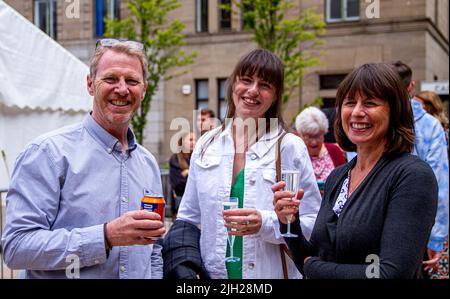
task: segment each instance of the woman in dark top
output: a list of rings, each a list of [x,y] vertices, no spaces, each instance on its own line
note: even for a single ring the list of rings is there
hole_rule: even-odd
[[[338,143],[345,151],[357,151],[357,158],[346,164],[333,170],[326,182],[323,201],[310,240],[304,239],[298,220],[292,225],[299,238],[284,238],[293,255],[296,265],[306,278],[420,278],[422,260],[437,208],[437,183],[431,168],[417,157],[410,155],[414,142],[413,119],[408,94],[396,72],[385,64],[366,64],[352,71],[340,85],[336,96],[337,114],[335,130]],[[284,181],[273,185],[275,210],[282,227],[287,215],[298,212],[299,200],[289,201],[293,194],[282,190]],[[303,196],[300,190],[298,198]]]
[[[190,160],[195,144],[195,136],[193,132],[189,132],[182,135],[178,141],[178,145],[181,149],[181,152],[172,155],[169,161],[169,178],[170,182],[173,192],[171,200],[171,211],[174,219],[175,219],[181,199],[184,193],[188,177],[189,172]]]

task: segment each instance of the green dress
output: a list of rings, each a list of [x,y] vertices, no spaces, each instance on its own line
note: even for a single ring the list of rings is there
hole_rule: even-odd
[[[243,236],[236,236],[234,243],[234,256],[241,258],[238,262],[226,263],[227,273],[229,279],[242,279],[242,262],[243,240]],[[231,189],[230,197],[235,197],[239,198],[238,208],[243,208],[244,186],[244,167],[238,174],[235,182]],[[230,256],[230,248],[228,242],[227,243],[226,256]]]

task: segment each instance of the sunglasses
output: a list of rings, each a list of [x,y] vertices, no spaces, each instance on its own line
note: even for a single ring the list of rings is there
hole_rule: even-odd
[[[120,44],[125,45],[131,48],[142,51],[144,50],[144,46],[141,42],[129,40],[118,39],[108,38],[103,38],[105,39],[101,39],[97,40],[96,45],[96,50],[99,46],[106,47],[111,47]]]

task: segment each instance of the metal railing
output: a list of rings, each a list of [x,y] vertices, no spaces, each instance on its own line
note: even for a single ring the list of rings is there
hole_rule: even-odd
[[[163,190],[163,194],[166,200],[166,205],[165,214],[167,220],[171,215],[171,210],[170,201],[172,189],[171,188],[169,178],[169,171],[165,169],[161,169],[161,178]],[[2,246],[0,242],[0,279],[11,279],[16,278],[18,274],[18,270],[14,271],[7,268],[3,261]],[[5,205],[6,195],[8,191],[7,189],[0,189],[0,207],[1,205],[0,214],[0,238],[3,233],[4,222],[5,218]]]
[[[164,197],[166,202],[165,209],[165,217],[169,217],[172,216],[171,207],[172,202],[171,204],[172,189],[170,184],[169,175],[169,170],[167,169],[161,169],[161,177],[163,192]]]

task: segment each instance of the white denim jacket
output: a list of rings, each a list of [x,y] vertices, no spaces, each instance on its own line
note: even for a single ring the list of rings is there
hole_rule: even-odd
[[[202,259],[205,266],[212,278],[222,279],[227,278],[227,273],[224,260],[226,255],[227,239],[227,233],[223,218],[222,204],[230,195],[231,188],[234,156],[234,145],[231,133],[231,123],[222,131],[221,127],[213,130],[201,137],[196,146],[192,155],[187,186],[180,205],[177,218],[195,224],[201,228],[200,246]],[[274,211],[272,186],[276,181],[276,144],[282,129],[278,128],[267,133],[247,151],[245,165],[244,208],[257,208],[262,216],[262,224],[260,231],[256,234],[243,237],[243,279],[274,278],[283,278],[279,244],[285,242],[281,235],[277,217]],[[301,181],[300,186],[305,192],[299,208],[301,226],[305,235],[309,240],[321,202],[321,197],[318,189],[306,146],[300,138],[292,134],[287,134],[283,139],[281,149],[282,168],[301,170]],[[289,278],[301,278],[301,274],[297,270],[293,262],[287,257],[287,266],[289,273]]]

